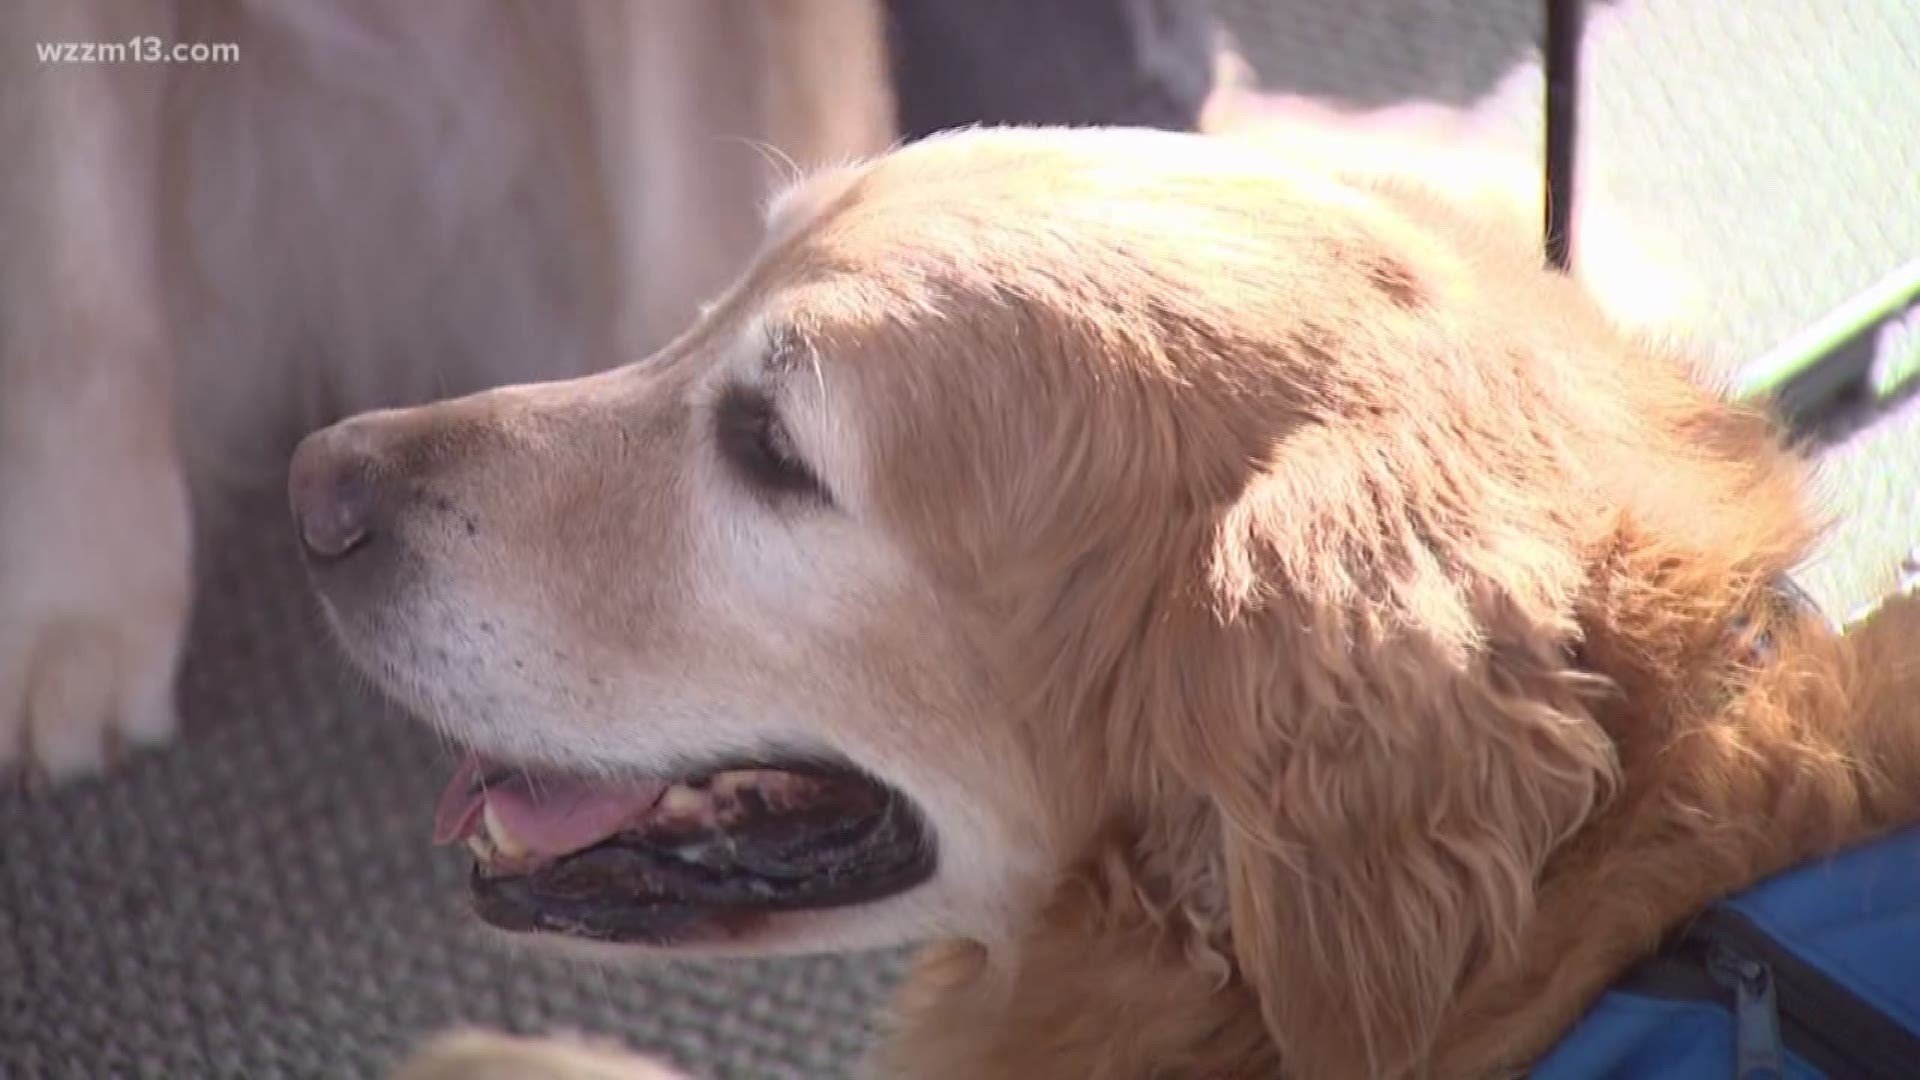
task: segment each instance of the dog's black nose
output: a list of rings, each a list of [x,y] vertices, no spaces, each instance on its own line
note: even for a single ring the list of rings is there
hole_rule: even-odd
[[[294,453],[289,472],[289,498],[301,544],[309,560],[324,562],[342,559],[367,546],[376,534],[376,501],[372,475],[372,458],[339,428],[329,428],[305,437]]]

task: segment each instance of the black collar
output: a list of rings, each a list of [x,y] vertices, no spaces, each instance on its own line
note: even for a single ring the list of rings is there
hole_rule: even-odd
[[[1811,618],[1831,624],[1824,612],[1808,592],[1790,575],[1783,573],[1774,577],[1769,584],[1775,616]],[[1769,662],[1776,658],[1775,644],[1771,633],[1764,630],[1751,640],[1752,660],[1756,666]],[[1731,629],[1737,634],[1744,632],[1750,620],[1747,616],[1738,616]]]
[[[1775,618],[1768,623],[1799,618],[1817,619],[1831,627],[1835,626],[1811,595],[1788,574],[1782,573],[1773,578],[1768,587]],[[1763,666],[1776,658],[1776,648],[1772,633],[1764,629],[1749,642],[1751,654],[1748,658],[1754,667]],[[1574,667],[1592,671],[1584,642],[1575,642],[1565,647],[1567,658]],[[1752,620],[1748,615],[1735,616],[1729,628],[1735,636],[1744,635]]]

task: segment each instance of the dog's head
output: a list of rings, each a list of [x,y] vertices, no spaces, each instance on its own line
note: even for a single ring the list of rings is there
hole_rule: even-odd
[[[594,377],[355,418],[311,437],[296,456],[292,492],[320,594],[345,648],[380,684],[474,753],[441,806],[440,833],[479,852],[472,891],[487,921],[576,939],[705,952],[808,951],[942,937],[1005,944],[1097,837],[1128,836],[1146,889],[1228,957],[1295,1065],[1402,1064],[1417,1052],[1462,973],[1511,949],[1545,859],[1606,795],[1616,763],[1569,659],[1591,551],[1625,526],[1712,544],[1712,476],[1678,470],[1638,501],[1701,397],[1681,374],[1624,349],[1578,350],[1613,338],[1573,287],[1545,275],[1525,234],[1499,244],[1412,191],[1344,183],[1226,140],[1119,131],[1000,131],[941,137],[812,181],[776,203],[762,256],[692,329],[656,357]]]

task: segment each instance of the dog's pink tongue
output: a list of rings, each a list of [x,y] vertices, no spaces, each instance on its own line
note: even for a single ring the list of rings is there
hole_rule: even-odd
[[[534,855],[555,856],[583,849],[609,836],[653,807],[667,785],[658,782],[627,785],[597,785],[566,777],[545,776],[530,778],[517,773],[509,780],[480,791],[475,782],[488,768],[479,757],[469,757],[458,769],[436,806],[434,836],[436,843],[462,842],[476,830],[482,811],[490,804],[500,825]]]

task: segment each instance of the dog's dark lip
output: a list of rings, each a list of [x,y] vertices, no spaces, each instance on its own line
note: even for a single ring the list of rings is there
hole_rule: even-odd
[[[853,766],[822,755],[733,755],[714,757],[697,767],[676,768],[669,771],[670,776],[684,778],[695,778],[727,772],[753,770],[774,770],[825,779],[859,781],[885,787],[883,783]],[[490,786],[508,783],[526,774],[565,773],[573,771],[561,764],[532,761],[497,763],[474,776],[468,786],[475,791],[483,791]]]
[[[744,820],[720,828],[651,827],[621,831],[588,847],[523,870],[500,872],[476,860],[469,877],[469,896],[476,913],[485,923],[507,931],[550,933],[596,941],[658,947],[728,941],[761,926],[776,914],[850,907],[901,894],[929,880],[937,866],[936,845],[923,817],[903,793],[849,764],[817,755],[720,758],[702,768],[677,773],[695,785],[734,771],[761,771],[803,778],[824,795],[820,806],[772,811],[761,801],[747,799]],[[474,779],[479,788],[511,778],[518,769],[501,765]]]
[[[476,774],[469,785],[469,790],[475,792],[483,792],[489,788],[510,782],[517,772],[513,767],[505,766],[498,766],[484,772]]]

